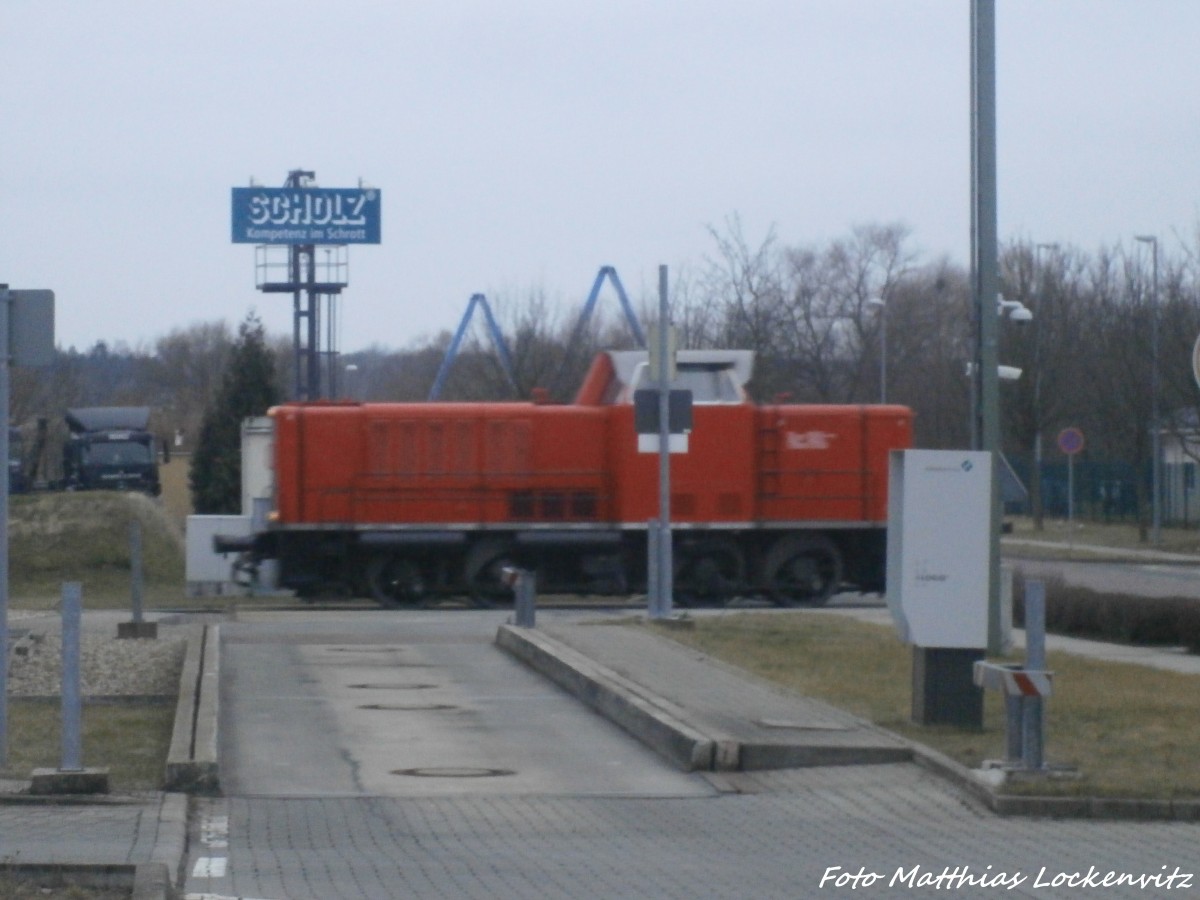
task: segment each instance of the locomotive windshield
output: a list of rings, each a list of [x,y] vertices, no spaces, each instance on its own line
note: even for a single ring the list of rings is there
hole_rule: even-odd
[[[693,404],[740,404],[745,402],[745,394],[735,374],[735,367],[730,363],[681,363],[677,365],[676,377],[671,381],[671,388],[691,391]],[[655,380],[649,371],[648,363],[640,363],[637,368],[628,395],[631,401],[634,390],[655,386]]]

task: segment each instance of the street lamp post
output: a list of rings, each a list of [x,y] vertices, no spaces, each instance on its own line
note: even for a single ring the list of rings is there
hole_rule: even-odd
[[[1135,235],[1135,241],[1151,244],[1152,253],[1152,299],[1151,322],[1151,425],[1152,453],[1152,543],[1156,546],[1160,544],[1161,534],[1161,472],[1160,468],[1161,440],[1159,421],[1159,314],[1158,238],[1152,235]]]
[[[1039,321],[1034,334],[1033,413],[1035,431],[1034,442],[1034,463],[1032,483],[1034,494],[1033,511],[1036,531],[1041,531],[1044,527],[1044,505],[1042,495],[1042,419],[1041,396],[1042,371],[1041,360],[1041,344],[1042,316],[1045,311],[1044,303],[1046,292],[1045,287],[1048,280],[1040,263],[1040,252],[1044,249],[1055,253],[1059,248],[1058,243],[1040,243],[1035,246],[1035,281],[1041,282],[1042,290],[1039,296]]]
[[[880,404],[885,404],[887,400],[887,301],[881,297],[868,300],[867,305],[878,308],[880,335],[880,371],[879,375],[880,393]]]

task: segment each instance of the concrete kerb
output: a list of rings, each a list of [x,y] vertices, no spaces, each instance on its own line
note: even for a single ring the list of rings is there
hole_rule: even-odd
[[[1064,796],[1008,794],[999,792],[982,774],[927,746],[904,738],[899,738],[911,747],[913,761],[924,769],[946,779],[999,815],[1038,818],[1080,818],[1104,820],[1200,822],[1200,799],[1160,800],[1062,795]]]
[[[3,867],[6,874],[17,879],[35,879],[43,884],[58,884],[84,887],[130,889],[133,900],[168,900],[173,897],[175,885],[183,883],[183,868],[186,862],[188,798],[181,794],[163,794],[159,808],[158,838],[150,860],[135,864],[126,862],[114,863],[91,862],[79,863],[22,863],[18,861],[6,862]],[[61,804],[79,803],[81,798],[62,798],[54,801]]]
[[[505,625],[497,631],[497,645],[576,696],[685,771],[738,771],[742,747],[734,739],[705,735],[686,723],[686,712],[578,652],[534,630]],[[913,763],[950,781],[998,815],[1012,816],[1150,821],[1161,820],[1200,822],[1200,799],[1158,800],[1004,794],[996,790],[980,773],[927,746],[892,735],[909,749]]]
[[[159,812],[159,836],[150,863],[161,865],[165,871],[165,879],[168,887],[183,884],[187,859],[189,807],[189,796],[178,793],[170,793],[163,796]],[[160,879],[148,869],[143,880],[157,884]],[[135,882],[135,900],[137,896]]]
[[[584,701],[671,762],[688,771],[728,772],[831,765],[858,765],[910,761],[912,754],[908,743],[866,722],[859,723],[864,730],[886,735],[886,743],[876,746],[828,746],[766,742],[734,736],[713,727],[712,723],[698,724],[694,715],[651,690],[598,663],[586,655],[542,632],[506,625],[498,630],[496,644]]]
[[[4,868],[7,876],[18,881],[37,881],[40,886],[60,885],[78,887],[108,889],[130,889],[132,900],[169,900],[173,891],[169,866],[159,862],[135,864],[121,863],[105,864],[37,864],[7,863]]]
[[[668,702],[649,694],[615,672],[533,630],[502,624],[495,639],[498,646],[565,689],[685,771],[707,771],[717,769],[737,769],[736,759],[730,759],[730,746],[718,746],[718,741],[697,731],[683,721]]]
[[[172,897],[175,883],[172,879],[170,867],[162,863],[152,862],[136,866],[132,887],[132,900],[168,900]]]
[[[171,743],[167,758],[164,790],[203,794],[219,793],[219,770],[217,752],[217,726],[219,691],[219,625],[197,627],[189,634],[182,672]]]

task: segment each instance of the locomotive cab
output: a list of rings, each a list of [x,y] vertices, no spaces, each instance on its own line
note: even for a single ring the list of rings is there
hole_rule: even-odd
[[[724,404],[746,404],[748,400],[744,385],[747,379],[740,376],[736,364],[732,361],[718,361],[704,362],[677,362],[676,373],[670,384],[671,390],[685,390],[690,393],[693,405]],[[657,387],[658,381],[647,360],[636,365],[631,384],[622,391],[621,402],[632,403],[635,391]]]
[[[686,390],[691,392],[693,405],[726,404],[738,405],[750,403],[745,387],[753,371],[753,353],[749,351],[706,350],[702,351],[679,351],[676,355],[676,373],[670,385],[671,390]],[[633,404],[635,391],[657,387],[657,374],[651,371],[647,351],[609,351],[598,354],[574,402],[580,405],[610,405]]]

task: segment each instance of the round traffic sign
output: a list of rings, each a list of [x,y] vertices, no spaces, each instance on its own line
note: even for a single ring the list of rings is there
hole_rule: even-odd
[[[1081,430],[1075,427],[1068,427],[1061,430],[1057,438],[1057,443],[1061,452],[1068,455],[1074,455],[1082,451],[1084,447],[1084,436]]]
[[[1200,387],[1200,338],[1199,336],[1193,346],[1192,361],[1193,374],[1198,387]]]

